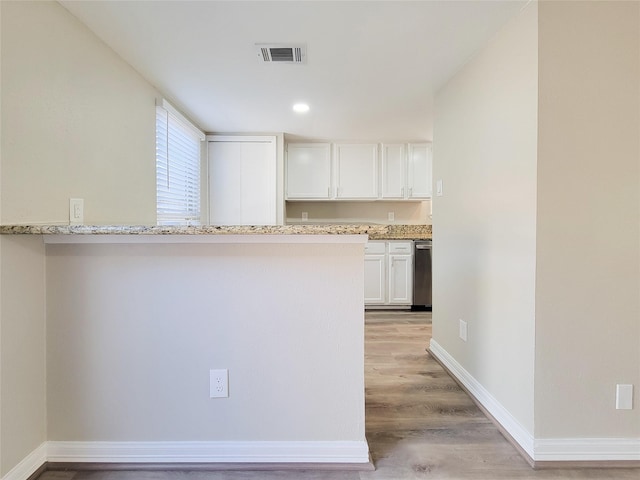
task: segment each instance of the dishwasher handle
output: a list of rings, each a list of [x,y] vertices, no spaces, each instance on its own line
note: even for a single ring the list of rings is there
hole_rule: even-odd
[[[419,250],[427,250],[432,248],[432,246],[431,245],[427,245],[419,244],[420,245],[415,245],[415,248]]]

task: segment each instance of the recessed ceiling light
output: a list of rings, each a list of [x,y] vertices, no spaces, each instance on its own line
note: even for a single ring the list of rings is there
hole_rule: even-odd
[[[310,108],[308,104],[302,103],[298,103],[294,105],[293,106],[293,110],[297,113],[304,113],[308,112]]]

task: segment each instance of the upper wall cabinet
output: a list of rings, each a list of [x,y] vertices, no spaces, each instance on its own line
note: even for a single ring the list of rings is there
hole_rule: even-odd
[[[422,199],[431,198],[432,194],[432,146],[427,142],[422,144],[409,144],[408,159],[408,187],[407,198],[412,199]]]
[[[381,183],[381,199],[389,199],[420,200],[431,198],[432,164],[431,144],[426,143],[418,144],[386,144],[382,145],[381,168],[382,172]]]
[[[431,167],[432,163],[431,144],[427,143],[405,144],[334,144],[332,157],[330,144],[324,143],[298,144],[290,143],[287,147],[286,176],[287,183],[286,192],[286,200],[394,200],[417,201],[431,198]]]
[[[317,143],[313,144],[288,144],[287,149],[286,178],[286,198],[291,199],[328,199],[332,198],[331,179],[331,159],[330,144],[324,143]]]
[[[407,194],[406,181],[406,150],[404,144],[385,144],[382,146],[381,165],[382,174],[381,178],[382,180],[381,197],[384,199],[405,199]]]
[[[377,144],[335,144],[336,181],[336,199],[378,199],[378,148]]]

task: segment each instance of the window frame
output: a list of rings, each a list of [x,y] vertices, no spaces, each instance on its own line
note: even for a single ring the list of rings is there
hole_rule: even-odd
[[[156,100],[156,224],[164,226],[171,225],[201,225],[203,216],[202,207],[202,146],[206,137],[204,132],[182,114],[166,100],[164,98]]]

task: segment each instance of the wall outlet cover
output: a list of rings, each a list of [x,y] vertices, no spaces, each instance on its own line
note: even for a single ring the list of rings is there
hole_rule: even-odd
[[[229,396],[228,387],[228,369],[210,369],[210,398],[225,398]]]

